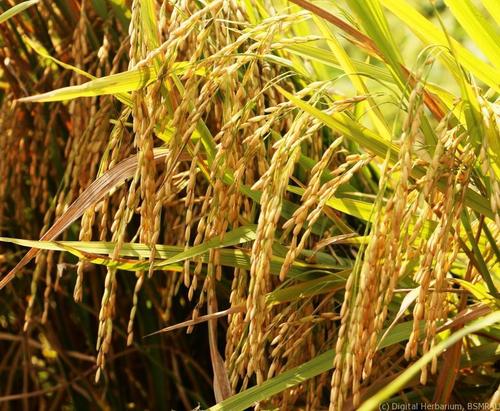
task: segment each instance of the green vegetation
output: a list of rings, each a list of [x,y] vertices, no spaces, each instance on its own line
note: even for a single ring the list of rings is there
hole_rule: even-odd
[[[278,0],[40,0],[20,2],[0,0],[0,408],[5,409],[94,409],[327,410],[372,410],[401,403],[480,405],[492,409],[500,403],[498,363],[500,356],[500,99],[500,3],[494,0],[348,0],[338,1]]]

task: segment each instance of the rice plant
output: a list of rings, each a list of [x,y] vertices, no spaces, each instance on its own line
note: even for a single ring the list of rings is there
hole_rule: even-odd
[[[58,0],[0,1],[0,400],[1,409],[66,409],[353,410],[398,409],[407,404],[446,409],[497,409],[499,404],[500,306],[500,138],[500,5],[495,0],[340,0]]]

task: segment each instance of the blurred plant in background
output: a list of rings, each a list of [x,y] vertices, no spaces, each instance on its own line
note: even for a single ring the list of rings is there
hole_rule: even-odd
[[[0,302],[0,404],[7,409],[207,409],[377,409],[379,402],[498,403],[499,315],[499,132],[500,50],[498,43],[500,7],[494,0],[409,1],[405,0],[288,1],[248,0],[176,1],[70,0],[12,2],[0,0],[0,149]]]

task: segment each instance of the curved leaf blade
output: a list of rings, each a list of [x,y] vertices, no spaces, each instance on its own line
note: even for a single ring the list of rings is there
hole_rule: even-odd
[[[12,7],[5,12],[1,14],[0,15],[0,24],[4,22],[18,14],[22,12],[28,8],[38,3],[40,1],[38,0],[30,0],[18,4]]]

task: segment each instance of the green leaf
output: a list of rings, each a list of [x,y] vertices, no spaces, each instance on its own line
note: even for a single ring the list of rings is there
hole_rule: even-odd
[[[483,279],[487,285],[489,290],[492,295],[497,296],[499,295],[489,271],[485,261],[484,262],[483,254],[480,250],[471,227],[470,218],[467,210],[463,210],[461,216],[461,220],[467,236],[472,247],[472,250],[474,254],[475,264]]]
[[[124,29],[128,28],[131,16],[131,12],[126,3],[125,0],[107,0],[111,5],[113,11],[118,19],[122,25]]]
[[[496,0],[482,0],[482,2],[485,7],[498,25],[500,25],[500,3]]]
[[[351,271],[350,269],[343,271],[300,283],[292,286],[277,289],[269,293],[266,297],[266,303],[273,305],[289,301],[293,301],[315,295],[329,293],[341,289],[345,286],[346,279]]]
[[[405,77],[401,67],[402,59],[391,33],[384,14],[378,0],[366,0],[362,2],[354,0],[348,0],[348,4],[355,12],[369,37],[373,40],[381,52],[381,56],[387,64],[389,69],[393,74],[395,82],[401,90],[405,90]]]
[[[342,65],[336,56],[331,51],[315,46],[308,44],[295,44],[291,45],[288,45],[284,48],[291,53],[319,62],[327,66],[342,70]],[[394,79],[385,67],[380,67],[354,59],[350,59],[355,69],[355,74],[362,74],[386,82],[392,83]]]
[[[379,409],[379,404],[391,397],[394,394],[403,389],[408,382],[425,366],[436,356],[460,340],[467,335],[475,332],[500,322],[500,311],[497,311],[471,323],[448,337],[435,346],[421,357],[401,374],[373,396],[362,404],[358,409],[360,411],[369,411]]]
[[[397,160],[397,155],[399,148],[394,144],[384,139],[350,118],[347,114],[339,112],[329,115],[323,112],[306,102],[296,97],[280,87],[276,86],[279,91],[295,105],[320,120],[326,125],[365,148],[372,153],[382,158],[386,156],[387,151],[390,151],[390,157],[394,164]]]
[[[331,350],[319,355],[312,360],[266,381],[260,385],[253,387],[235,395],[209,408],[207,411],[242,411],[251,406],[255,403],[269,398],[285,389],[290,388],[321,374],[333,368],[334,351]],[[413,322],[406,322],[395,326],[381,344],[380,348],[384,348],[408,339],[412,330]]]
[[[240,227],[225,234],[223,239],[219,238],[215,238],[197,246],[191,247],[183,252],[181,247],[174,248],[157,245],[157,259],[163,258],[164,259],[154,264],[156,269],[170,269],[173,264],[205,254],[212,249],[232,246],[255,240],[256,229],[256,225],[249,225]],[[96,254],[108,254],[112,252],[114,248],[114,243],[96,242],[67,242],[65,241],[57,242],[35,241],[0,237],[0,241],[12,243],[28,247],[62,251],[67,251],[81,258],[88,258],[87,254],[91,254],[95,260]],[[120,255],[124,255],[144,258],[148,258],[150,254],[150,249],[142,244],[127,243],[123,247]],[[123,269],[132,270],[139,269],[139,267],[129,266],[126,269],[123,264],[119,267]],[[101,264],[104,262],[99,260],[96,264]],[[142,260],[135,263],[143,264]],[[174,255],[170,254],[173,250]]]
[[[326,38],[327,44],[338,59],[343,71],[347,74],[351,82],[356,89],[358,94],[367,96],[368,113],[379,133],[387,140],[391,139],[390,131],[386,123],[383,115],[379,107],[370,95],[369,90],[364,81],[363,77],[356,73],[355,65],[342,45],[333,32],[328,27],[323,20],[315,16],[313,18],[318,27]],[[360,102],[363,108],[365,106],[364,102]]]
[[[155,2],[152,0],[141,0],[140,5],[141,9],[142,27],[145,31],[148,46],[150,50],[156,49],[159,45],[159,38],[157,16],[156,18]]]
[[[143,88],[157,79],[157,72],[154,68],[147,66],[143,66],[139,68],[95,79],[80,85],[65,87],[41,94],[18,99],[22,102],[42,102],[65,101],[83,97],[92,97],[102,95],[118,95]],[[188,62],[179,62],[174,64],[174,74],[182,74],[187,70]],[[129,100],[128,106],[132,104],[129,96],[127,96]],[[197,74],[203,74],[203,71],[198,70]]]
[[[448,43],[444,34],[427,19],[410,6],[406,0],[381,0],[381,3],[407,25],[420,39],[425,45],[441,45],[448,48]],[[452,40],[453,46],[459,59],[459,63],[481,80],[500,93],[500,85],[498,71],[477,57],[462,46],[457,41]],[[451,71],[456,70],[456,66],[447,53],[440,53],[439,55]]]
[[[28,8],[38,3],[40,1],[38,0],[30,0],[18,4],[9,9],[0,15],[0,24],[4,22]]]
[[[97,79],[96,77],[77,67],[63,62],[59,60],[48,54],[45,48],[40,44],[34,41],[27,36],[23,36],[23,38],[30,47],[38,54],[42,57],[49,60],[62,67],[69,70],[73,71],[78,74],[93,80]],[[127,93],[116,93],[116,98],[131,108],[132,102],[130,95]]]
[[[92,0],[93,7],[96,12],[99,16],[100,18],[105,19],[106,19],[108,15],[108,11],[104,0]]]
[[[486,305],[490,306],[494,310],[500,309],[500,300],[494,297],[488,292],[486,287],[481,283],[472,284],[471,282],[465,280],[459,279],[453,279],[451,280],[459,284],[464,288],[470,292],[476,299]]]
[[[92,97],[102,95],[118,94],[133,91],[144,87],[157,79],[156,71],[150,67],[140,67],[140,68],[95,79],[80,85],[65,87],[41,94],[22,98],[18,101],[25,102],[42,102],[65,101],[82,97]]]
[[[88,78],[92,80],[96,79],[96,77],[77,67],[63,62],[50,55],[45,48],[41,44],[34,40],[26,36],[23,36],[23,40],[39,55],[43,58],[48,59],[58,65],[66,69],[73,71],[78,74]]]
[[[500,49],[498,45],[498,34],[495,29],[485,17],[481,13],[476,6],[474,6],[470,0],[444,0],[458,21],[468,34],[475,42],[490,61],[498,68],[500,68]]]
[[[157,265],[158,268],[189,259],[205,253],[211,249],[214,249],[243,243],[255,240],[256,236],[256,225],[245,226],[240,227],[230,232],[224,234],[223,239],[219,238],[213,238],[202,244],[191,247],[187,250]]]
[[[89,241],[60,241],[28,240],[4,237],[0,237],[0,242],[6,242],[38,250],[40,249],[47,250],[68,252],[78,257],[89,261],[93,263],[130,271],[140,271],[150,268],[150,260],[151,250],[147,245],[138,243],[124,243],[119,252],[120,259],[112,260],[108,256],[113,253],[115,246],[113,242]],[[244,243],[255,239],[256,225],[247,225],[226,233],[223,239],[215,238],[187,250],[180,246],[156,245],[155,261],[153,265],[153,269],[160,269],[172,271],[179,271],[183,268],[175,263],[196,257],[200,258],[204,263],[208,262],[209,251],[213,249],[220,249],[220,265],[238,268],[250,269],[250,250],[224,248]],[[330,274],[334,271],[345,269],[321,258],[322,254],[318,253],[319,264],[309,264],[296,260],[290,269],[288,277],[306,281],[311,277],[306,274],[313,272],[322,272]],[[279,274],[284,261],[284,257],[272,256],[271,261],[270,272],[275,275]],[[120,257],[133,257],[138,259],[132,260]],[[336,276],[342,274],[337,272]]]
[[[144,34],[144,37],[147,45],[147,49],[151,51],[159,47],[160,43],[159,39],[157,15],[156,16],[155,4],[153,0],[143,0],[139,3],[140,5],[141,26],[141,30]],[[153,60],[154,66],[156,71],[160,72],[161,67],[162,63],[161,62],[160,55],[157,55]]]

